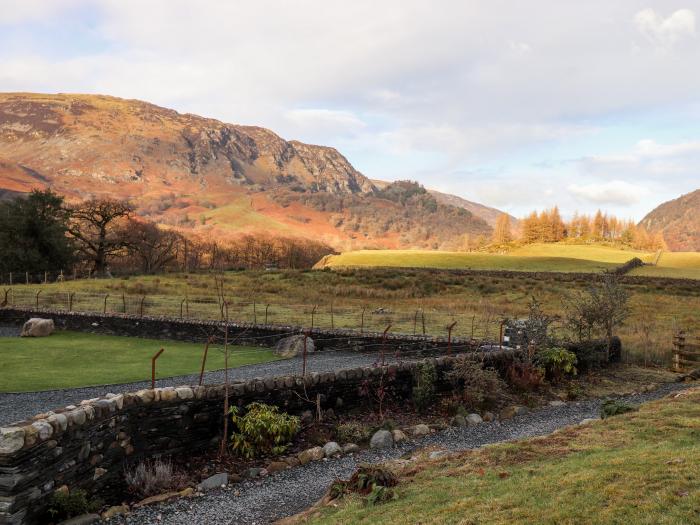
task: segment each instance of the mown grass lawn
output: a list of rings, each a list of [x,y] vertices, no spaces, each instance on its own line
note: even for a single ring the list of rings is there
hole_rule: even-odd
[[[48,337],[36,338],[0,338],[0,392],[35,391],[129,382],[151,379],[151,357],[161,348],[166,349],[157,361],[157,378],[199,373],[203,351],[203,344],[146,339],[131,337],[107,336],[65,331],[58,331]],[[270,349],[240,346],[232,346],[229,360],[231,367],[267,362],[278,359]],[[207,361],[207,370],[223,369],[224,357],[221,347],[210,346]]]
[[[402,468],[397,500],[369,507],[358,497],[349,497],[336,508],[327,507],[306,516],[314,524],[664,524],[700,523],[700,389],[694,389],[693,394],[677,399],[664,399],[644,405],[640,411],[587,425],[570,427],[546,437],[487,447],[442,460],[426,460]]]

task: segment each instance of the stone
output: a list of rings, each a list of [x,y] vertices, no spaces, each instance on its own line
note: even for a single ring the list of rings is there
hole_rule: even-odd
[[[484,422],[490,422],[495,421],[496,417],[492,412],[488,411],[487,411],[483,413],[482,418]]]
[[[126,505],[119,505],[117,506],[112,506],[103,512],[101,516],[105,520],[107,520],[117,516],[126,515],[129,511],[129,507]]]
[[[514,417],[514,416],[526,414],[529,410],[525,407],[514,405],[506,407],[501,411],[500,415],[500,419],[510,419]]]
[[[442,458],[450,454],[449,453],[449,452],[445,450],[437,450],[439,451],[434,451],[430,452],[429,457],[429,459],[433,460]]]
[[[155,399],[155,394],[154,390],[148,389],[144,389],[136,392],[136,396],[141,402],[145,404],[153,402]]]
[[[25,432],[23,428],[17,427],[4,427],[0,429],[0,454],[11,454],[20,450],[24,446],[25,438]]]
[[[179,399],[184,400],[193,399],[194,397],[194,393],[192,389],[188,387],[179,387],[175,389],[176,394]]]
[[[22,428],[24,428],[24,446],[30,447],[37,443],[38,437],[38,430],[34,427],[30,425]]]
[[[114,401],[116,405],[117,409],[121,410],[123,408],[124,400],[124,395],[122,394],[118,394],[108,393],[105,397]]]
[[[47,420],[54,428],[54,432],[62,432],[66,430],[68,425],[68,421],[67,417],[63,414],[53,414],[48,417]]]
[[[412,435],[417,437],[424,436],[430,434],[430,428],[425,424],[419,424],[415,426],[414,426],[411,431]]]
[[[160,400],[164,402],[168,402],[176,400],[178,396],[174,388],[172,387],[165,387],[160,390]]]
[[[44,441],[51,437],[53,433],[53,429],[52,425],[45,420],[35,421],[32,425],[37,431],[39,440]]]
[[[344,445],[343,444],[342,450],[344,454],[351,454],[360,451],[360,447],[356,444],[352,443],[348,443]]]
[[[34,318],[30,318],[23,326],[21,333],[21,337],[43,337],[51,335],[55,329],[54,321],[52,319]]]
[[[228,484],[228,473],[224,472],[215,474],[207,478],[198,484],[197,489],[203,492],[209,490],[215,489]]]
[[[194,488],[190,487],[188,487],[178,492],[179,497],[188,497],[193,495],[195,491],[194,492]]]
[[[328,442],[323,446],[323,450],[326,457],[331,457],[342,454],[342,450],[337,442]]]
[[[400,429],[396,429],[392,431],[392,436],[394,443],[399,443],[407,440],[408,438],[406,434],[401,430]]]
[[[61,522],[61,525],[89,525],[100,521],[100,515],[96,514],[84,514]]]
[[[103,468],[99,467],[96,467],[94,473],[93,480],[96,480],[100,478],[107,473],[107,470]]]
[[[300,465],[300,460],[296,457],[290,457],[285,459],[285,461],[291,468],[296,467]]]
[[[600,418],[584,418],[580,423],[580,425],[584,425],[589,424],[593,422],[600,421]]]
[[[300,334],[301,335],[294,335],[281,339],[276,345],[274,351],[275,354],[281,357],[288,358],[295,357],[303,354],[304,348],[304,342],[305,336]],[[306,350],[307,354],[311,353],[315,351],[315,345],[312,339],[310,337],[306,339]]]
[[[548,403],[549,406],[554,407],[559,407],[566,406],[566,402],[565,402],[561,400],[553,400]]]
[[[300,418],[300,422],[304,425],[308,425],[313,423],[314,419],[314,418],[313,414],[311,410],[306,410],[301,414]]]
[[[466,419],[463,415],[459,414],[453,417],[450,422],[450,425],[454,427],[466,427],[467,423]]]
[[[175,498],[180,497],[179,492],[169,492],[161,494],[155,495],[144,499],[133,505],[136,508],[146,506],[151,504],[164,502]]]
[[[482,423],[483,421],[482,417],[479,414],[473,413],[466,415],[466,421],[468,426],[472,426],[477,425]]]
[[[377,449],[382,449],[391,448],[394,443],[393,436],[391,432],[387,430],[379,430],[375,432],[370,441],[370,448]]]
[[[250,479],[255,478],[260,476],[263,469],[258,467],[252,467],[246,470],[245,477]]]
[[[267,465],[266,470],[270,473],[274,473],[289,469],[289,464],[285,462],[281,461],[273,461]]]
[[[83,425],[86,420],[86,416],[85,411],[81,408],[77,408],[67,413],[69,424],[74,425]]]
[[[317,461],[323,459],[325,455],[323,448],[317,446],[300,452],[297,456],[301,465],[305,465],[313,461]]]

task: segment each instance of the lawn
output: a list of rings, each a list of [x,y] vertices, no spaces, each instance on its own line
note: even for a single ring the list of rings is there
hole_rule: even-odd
[[[303,522],[317,524],[455,524],[460,523],[499,524],[608,524],[612,523],[659,524],[700,524],[700,388],[682,398],[664,399],[644,405],[639,412],[618,416],[583,426],[573,426],[545,437],[486,447],[439,460],[421,459],[406,466],[394,465],[402,480],[397,488],[398,499],[387,503],[368,507],[359,497],[349,497],[336,507],[325,507],[307,514]]]
[[[107,336],[65,331],[58,331],[48,337],[38,338],[0,338],[0,361],[2,365],[0,376],[0,392],[37,391],[85,386],[133,382],[151,378],[151,357],[161,348],[166,349],[157,362],[157,378],[199,373],[204,345],[199,344],[128,337]],[[233,346],[229,358],[231,367],[267,362],[277,359],[270,349],[251,347]],[[223,353],[221,348],[212,346],[208,351],[207,370],[223,369]]]
[[[342,267],[400,267],[452,269],[492,270],[539,272],[580,272],[597,273],[612,268],[635,256],[629,251],[626,259],[613,261],[586,259],[584,254],[579,258],[564,256],[502,255],[483,253],[415,250],[360,250],[327,257],[323,263],[323,267],[337,268]],[[610,254],[605,254],[610,258]]]

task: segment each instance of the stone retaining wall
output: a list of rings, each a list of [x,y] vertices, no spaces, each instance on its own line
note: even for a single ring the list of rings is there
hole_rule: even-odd
[[[59,310],[12,308],[0,308],[0,323],[20,325],[31,317],[45,317],[53,319],[58,329],[70,330],[101,334],[199,342],[203,343],[211,336],[223,339],[225,323],[221,321],[185,319],[113,313],[106,314],[96,313],[68,312]],[[360,332],[356,330],[332,330],[315,328],[310,333],[317,350],[378,351],[382,344],[382,334],[374,332]],[[272,347],[281,339],[290,335],[304,333],[305,329],[298,326],[268,325],[228,322],[229,340],[239,344]],[[447,347],[447,338],[389,333],[386,340],[386,350],[392,352],[423,350],[426,354],[444,352]],[[460,338],[453,338],[453,346],[464,348],[470,342]]]
[[[149,389],[120,394],[110,394],[38,416],[0,429],[0,524],[37,524],[54,491],[65,484],[71,491],[80,488],[109,502],[109,495],[122,495],[122,473],[127,465],[155,456],[204,451],[216,443],[222,427],[222,410],[225,390],[223,385],[194,387],[189,386]],[[367,367],[295,376],[285,376],[231,383],[229,395],[230,403],[239,406],[258,401],[276,405],[288,412],[298,414],[315,406],[310,401],[320,395],[322,407],[342,411],[365,405],[367,400],[361,393],[361,385],[379,380],[381,374],[396,400],[410,399],[418,362],[403,362],[382,367]],[[470,356],[502,370],[517,356],[516,352],[503,351]],[[427,359],[435,364],[438,372],[437,391],[445,391],[452,387],[444,376],[460,356]]]

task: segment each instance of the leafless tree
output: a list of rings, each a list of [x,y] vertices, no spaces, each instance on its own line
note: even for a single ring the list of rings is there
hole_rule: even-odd
[[[84,257],[90,261],[96,275],[103,276],[107,274],[108,264],[108,258],[123,249],[126,245],[124,231],[120,226],[121,220],[129,217],[133,210],[132,206],[128,202],[108,199],[92,199],[68,208],[70,218],[68,233],[75,239],[78,250]]]
[[[152,273],[156,272],[177,259],[178,249],[182,243],[183,237],[175,231],[159,228],[156,224],[148,222],[142,222],[131,220],[128,225],[126,236],[126,243],[130,252],[139,260],[143,273]]]

